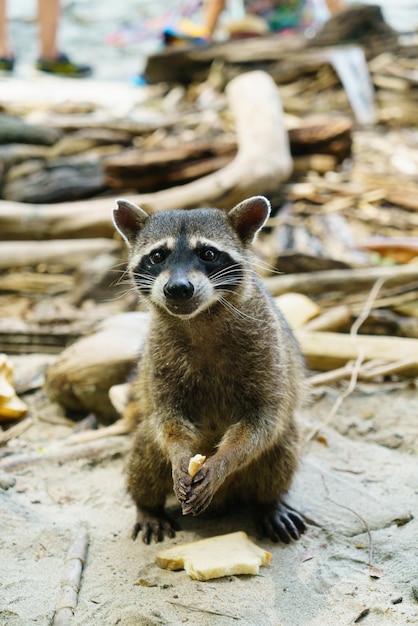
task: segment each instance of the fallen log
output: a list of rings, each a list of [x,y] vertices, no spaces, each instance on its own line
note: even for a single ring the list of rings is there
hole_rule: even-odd
[[[400,357],[404,360],[410,360],[410,365],[402,371],[402,375],[414,377],[418,375],[418,339],[412,338],[360,335],[352,336],[348,334],[325,332],[310,332],[300,328],[295,333],[309,369],[322,371],[343,367],[347,362],[356,360],[361,352],[363,356],[363,361],[378,360],[384,363],[398,362]]]
[[[0,318],[0,351],[9,354],[35,354],[39,353],[48,354],[60,354],[67,346],[94,329],[97,325],[97,320],[85,319],[72,321],[65,321],[58,323],[51,321],[45,322],[45,320],[32,322],[20,319]]]
[[[241,75],[230,82],[227,87],[227,95],[232,114],[235,119],[238,147],[238,152],[233,161],[223,168],[209,175],[184,185],[149,194],[128,196],[129,200],[152,210],[163,210],[173,208],[189,209],[198,206],[216,206],[220,208],[229,208],[247,196],[261,194],[268,195],[276,193],[285,179],[289,178],[292,168],[288,135],[284,126],[281,102],[278,91],[272,79],[264,72],[256,71]],[[0,237],[4,239],[42,239],[78,237],[113,237],[114,229],[111,219],[111,209],[115,202],[112,198],[51,205],[24,205],[12,202],[0,202]]]
[[[236,72],[242,71],[243,64],[263,64],[267,67],[279,59],[288,59],[291,55],[293,60],[293,53],[300,54],[307,58],[305,49],[307,41],[303,36],[292,36],[283,40],[274,35],[267,35],[259,38],[247,39],[244,46],[241,40],[235,40],[219,43],[214,43],[198,47],[193,45],[178,47],[168,47],[149,56],[144,71],[145,77],[149,83],[172,82],[178,82],[186,84],[192,81],[201,82],[207,79],[212,63],[216,60],[230,65],[235,65]],[[291,61],[285,65],[293,65]]]
[[[25,453],[14,453],[0,459],[0,471],[9,472],[24,468],[46,463],[60,465],[67,462],[75,461],[81,459],[93,459],[96,463],[97,461],[112,457],[116,454],[125,454],[131,446],[131,438],[119,436],[117,437],[108,437],[98,441],[90,442],[77,445],[66,444],[66,440],[62,440],[57,444],[46,447],[41,452]]]
[[[316,123],[306,120],[303,125],[289,130],[289,137],[292,156],[301,156],[322,154],[335,156],[338,163],[351,155],[352,139],[351,135],[353,123],[348,117],[340,115],[338,116],[329,116],[317,121]]]
[[[184,145],[145,152],[137,149],[131,149],[107,159],[103,162],[104,178],[104,184],[113,188],[128,189],[135,189],[141,192],[150,192],[180,184],[190,181],[220,169],[232,160],[236,153],[236,146],[235,142],[216,141],[212,142],[195,141]]]
[[[83,338],[69,346],[48,369],[46,375],[45,390],[49,397],[68,409],[84,413],[93,412],[105,421],[113,420],[119,416],[107,393],[112,386],[126,382],[139,355],[144,337],[148,327],[148,316],[143,313],[124,313],[110,318],[101,324],[95,333]]]
[[[236,141],[220,137],[210,141],[192,141],[182,145],[155,149],[147,151],[132,148],[121,153],[107,158],[102,164],[104,172],[104,184],[110,187],[124,189],[134,189],[140,192],[154,191],[193,180],[223,167],[235,157],[237,152]],[[314,123],[307,120],[301,126],[288,130],[291,154],[295,159],[295,166],[304,171],[311,169],[326,171],[333,169],[351,154],[352,139],[351,135],[352,121],[344,116],[328,116],[323,119],[316,119]]]
[[[68,268],[75,268],[80,266],[86,261],[100,254],[110,253],[114,252],[120,247],[116,240],[112,240],[101,238],[95,239],[76,239],[53,241],[9,241],[0,243],[0,269],[16,268],[20,267],[33,266],[40,264],[54,264]]]
[[[54,129],[47,125],[40,126],[40,125],[29,124],[17,117],[0,113],[0,144],[16,144],[20,143],[24,144],[45,145],[50,146],[59,140],[62,134],[58,129]]]
[[[308,295],[315,295],[333,291],[339,291],[347,293],[363,290],[369,290],[378,279],[383,278],[392,286],[403,285],[418,279],[418,266],[412,266],[371,267],[373,268],[331,270],[270,277],[264,279],[267,287],[274,296],[289,292],[299,292]]]
[[[0,277],[0,292],[13,292],[23,294],[42,294],[55,295],[67,292],[74,288],[74,277],[63,274],[52,274],[29,272],[10,272]]]
[[[51,203],[67,200],[78,200],[95,196],[106,191],[99,159],[88,158],[83,162],[77,163],[68,159],[57,160],[56,162],[50,161],[46,164],[40,162],[29,172],[21,176],[16,174],[16,169],[23,166],[14,167],[6,176],[2,191],[3,197],[7,200],[20,202]]]

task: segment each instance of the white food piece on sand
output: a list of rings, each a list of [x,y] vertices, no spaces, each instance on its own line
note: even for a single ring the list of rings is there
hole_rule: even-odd
[[[260,566],[268,565],[272,554],[259,547],[250,540],[245,532],[241,531],[214,537],[166,549],[158,553],[156,557],[156,563],[162,568],[172,570],[184,569],[191,578],[202,581],[227,576],[243,574],[248,575],[258,575]]]

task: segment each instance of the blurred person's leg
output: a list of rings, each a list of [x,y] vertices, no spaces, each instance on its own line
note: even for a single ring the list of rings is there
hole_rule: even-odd
[[[57,47],[57,37],[60,7],[60,0],[38,0],[38,18],[40,42],[40,58],[45,59],[56,59],[59,55]]]
[[[38,0],[38,14],[40,45],[40,54],[36,66],[38,70],[49,73],[75,77],[81,77],[89,75],[92,71],[90,66],[75,63],[64,53],[60,51],[57,43],[60,12],[60,0]]]
[[[6,0],[0,0],[0,71],[12,71],[14,66],[14,58],[8,39],[8,31],[6,11]]]

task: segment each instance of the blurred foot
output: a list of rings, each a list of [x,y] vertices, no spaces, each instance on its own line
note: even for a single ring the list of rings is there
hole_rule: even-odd
[[[89,76],[92,71],[91,67],[86,65],[76,63],[70,60],[66,54],[62,53],[55,59],[38,59],[36,63],[36,69],[47,73],[70,77],[77,77],[77,78]]]

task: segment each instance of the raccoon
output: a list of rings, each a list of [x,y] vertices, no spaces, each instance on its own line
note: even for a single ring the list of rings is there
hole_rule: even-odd
[[[127,466],[128,490],[137,506],[137,519],[133,531],[134,540],[140,532],[146,544],[175,536],[176,525],[165,512],[166,497],[173,490],[184,514],[198,515],[206,511],[243,504],[253,510],[259,532],[275,542],[296,540],[306,528],[303,518],[281,500],[289,487],[298,464],[298,440],[294,417],[303,378],[303,364],[296,340],[253,268],[251,244],[269,216],[270,204],[266,198],[257,195],[244,201],[228,212],[213,208],[163,211],[150,214],[126,200],[119,200],[114,211],[114,224],[130,248],[129,269],[140,296],[150,307],[150,329],[135,381],[134,407],[138,426]],[[193,479],[188,472],[189,459],[198,453],[208,457]]]

